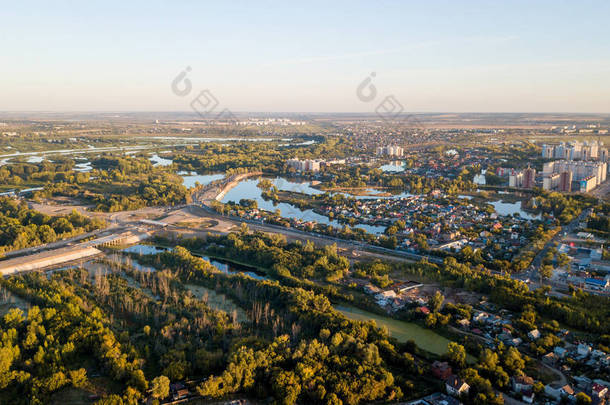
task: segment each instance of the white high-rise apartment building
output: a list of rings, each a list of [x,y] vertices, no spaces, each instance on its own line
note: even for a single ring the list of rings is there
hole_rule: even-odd
[[[376,150],[376,154],[380,156],[386,155],[389,156],[394,156],[398,157],[403,156],[404,152],[403,148],[399,146],[386,146],[384,147],[377,147]]]

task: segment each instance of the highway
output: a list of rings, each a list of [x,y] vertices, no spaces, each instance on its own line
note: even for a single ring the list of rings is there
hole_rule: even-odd
[[[288,228],[281,226],[220,214],[209,207],[210,203],[223,195],[242,180],[248,177],[260,175],[261,171],[234,175],[220,182],[213,183],[195,190],[192,195],[193,202],[190,207],[199,207],[202,211],[199,216],[220,221],[230,222],[236,225],[243,223],[249,224],[251,229],[258,231],[270,233],[278,233],[297,240],[309,240],[318,244],[326,244],[335,243],[340,248],[351,250],[353,255],[355,250],[359,250],[361,255],[373,258],[386,259],[391,256],[395,259],[411,262],[427,259],[431,262],[439,264],[443,262],[442,258],[389,249],[368,244],[364,242],[348,240],[316,233],[308,232],[293,228]]]
[[[194,203],[190,206],[199,208],[201,212],[199,216],[211,219],[233,223],[236,227],[245,222],[252,230],[270,233],[278,233],[297,240],[310,240],[315,243],[320,244],[328,244],[335,243],[340,248],[353,251],[358,250],[361,256],[367,256],[373,258],[385,259],[392,258],[402,261],[414,262],[426,259],[432,263],[442,264],[443,259],[438,257],[423,255],[376,246],[360,241],[348,240],[312,232],[308,232],[293,228],[287,228],[282,226],[220,214],[203,203]]]

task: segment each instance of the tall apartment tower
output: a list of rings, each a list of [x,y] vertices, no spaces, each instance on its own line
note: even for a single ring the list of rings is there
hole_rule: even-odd
[[[526,188],[532,188],[535,186],[535,182],[536,170],[532,168],[529,167],[524,170],[523,175],[523,187]]]
[[[570,192],[571,190],[572,176],[572,172],[568,171],[563,171],[565,172],[560,173],[559,187],[559,191],[564,192]]]

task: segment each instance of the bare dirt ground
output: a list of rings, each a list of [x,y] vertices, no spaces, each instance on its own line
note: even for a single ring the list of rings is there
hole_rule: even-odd
[[[56,215],[65,215],[70,214],[74,209],[84,215],[90,216],[92,215],[96,216],[104,213],[99,213],[91,212],[90,210],[93,206],[80,203],[78,201],[65,197],[57,197],[50,199],[46,199],[40,202],[29,202],[28,204],[30,208],[41,212],[47,215],[55,216]]]

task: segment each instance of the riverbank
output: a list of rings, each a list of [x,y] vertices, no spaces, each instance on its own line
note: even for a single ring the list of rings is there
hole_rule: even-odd
[[[363,187],[357,187],[353,188],[347,187],[316,187],[320,190],[324,192],[335,193],[344,193],[349,194],[355,196],[368,196],[372,198],[379,197],[390,197],[395,195],[387,191],[379,191],[380,189],[384,189],[384,187],[370,186]]]

